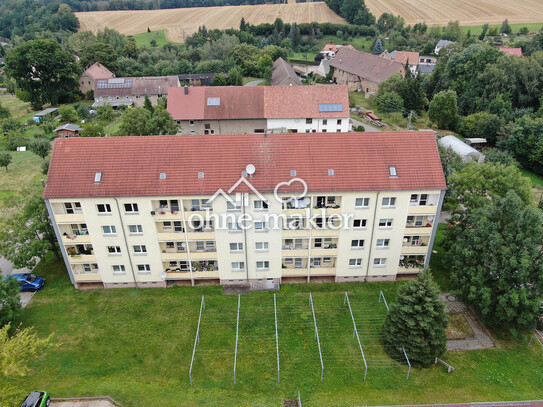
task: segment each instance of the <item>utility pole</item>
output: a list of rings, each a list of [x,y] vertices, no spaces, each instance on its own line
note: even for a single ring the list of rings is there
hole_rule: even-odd
[[[411,110],[408,116],[408,130],[410,131],[412,129],[411,126],[413,111],[414,110]]]

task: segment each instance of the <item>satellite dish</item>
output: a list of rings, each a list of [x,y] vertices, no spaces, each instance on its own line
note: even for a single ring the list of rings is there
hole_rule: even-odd
[[[434,217],[433,215],[430,215],[427,217],[429,221],[433,221]]]
[[[303,201],[305,205],[309,205],[311,201],[309,197],[305,197]]]
[[[248,164],[246,167],[246,172],[250,175],[254,174],[256,170],[255,166],[252,164]]]

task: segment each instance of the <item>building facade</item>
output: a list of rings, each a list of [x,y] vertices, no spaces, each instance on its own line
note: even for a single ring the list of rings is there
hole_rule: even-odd
[[[79,84],[81,93],[85,95],[90,91],[94,91],[98,80],[105,80],[110,79],[116,76],[98,61],[87,68],[79,79]]]
[[[168,110],[179,126],[178,135],[233,134],[283,133],[350,132],[348,89],[344,86],[328,85],[317,85],[315,86],[283,86],[247,87],[243,86],[215,87],[195,87],[171,88],[168,97]]]
[[[218,284],[247,285],[254,289],[272,289],[289,282],[334,281],[384,281],[418,273],[429,261],[445,188],[436,142],[432,133],[374,133],[361,138],[354,134],[343,135],[318,133],[314,135],[295,135],[287,142],[282,135],[172,137],[168,136],[97,139],[56,139],[44,196],[72,283],[77,287],[163,287],[173,284]],[[62,176],[63,170],[77,161],[81,168],[68,176]],[[82,167],[76,151],[85,151],[89,158]],[[116,147],[122,145],[127,152],[119,153]],[[288,145],[301,155],[290,154]],[[170,163],[170,157],[178,157],[178,163]],[[205,145],[210,151],[201,153]]]

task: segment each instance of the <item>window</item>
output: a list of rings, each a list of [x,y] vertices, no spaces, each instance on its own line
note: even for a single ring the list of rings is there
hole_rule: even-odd
[[[384,197],[382,201],[382,207],[385,208],[391,208],[395,206],[396,197]]]
[[[312,124],[312,118],[306,118],[306,124]]]
[[[233,222],[235,223],[228,222],[228,224],[227,224],[229,232],[237,232],[242,231],[241,226],[237,223],[239,222]]]
[[[356,198],[355,203],[355,208],[368,208],[369,206],[369,198]]]
[[[331,264],[332,262],[331,257],[324,257],[323,259],[323,263]]]
[[[379,248],[385,248],[389,247],[389,239],[377,239],[377,244],[375,245]]]
[[[343,110],[343,104],[341,103],[320,103],[319,106],[319,112],[323,113],[324,112],[342,112]]]
[[[293,264],[293,258],[285,258],[284,260],[284,264]]]
[[[143,233],[142,229],[142,225],[129,225],[129,233],[132,234],[141,234]]]
[[[268,209],[268,204],[266,201],[260,200],[255,200],[254,203],[254,209],[257,210],[263,211]]]
[[[375,267],[384,267],[386,264],[386,258],[374,258],[374,262],[373,263]]]
[[[396,168],[395,166],[389,166],[389,173],[390,177],[397,177],[397,173]]]
[[[163,229],[171,229],[172,226],[170,221],[167,221],[163,222]]]
[[[363,248],[364,244],[364,240],[362,240],[356,239],[351,241],[351,248],[354,249],[359,249]]]
[[[210,124],[204,124],[204,128],[206,129],[210,129]]]
[[[295,268],[301,268],[303,267],[302,262],[302,258],[295,258],[294,260],[294,264]]]
[[[325,133],[328,131],[326,129],[322,129],[322,132]]]
[[[257,260],[256,265],[257,270],[269,270],[269,261],[258,261]]]
[[[265,131],[265,129],[254,129],[254,133],[264,133]]]
[[[179,211],[179,201],[177,200],[170,200],[170,208],[172,212],[175,211],[175,212]]]
[[[116,235],[116,227],[112,225],[110,226],[102,226],[103,232],[104,234],[109,235]]]
[[[379,223],[379,227],[382,228],[388,228],[392,227],[392,219],[380,219]]]
[[[349,262],[349,267],[352,268],[360,268],[362,265],[362,259],[350,259]]]
[[[99,214],[111,214],[111,209],[110,204],[97,204],[97,209]]]
[[[134,254],[137,255],[144,255],[147,253],[146,246],[147,245],[135,245],[133,246]]]
[[[70,214],[81,213],[82,209],[81,208],[81,203],[79,202],[65,202],[64,205],[66,214]]]
[[[421,227],[423,223],[423,216],[408,216],[407,218],[407,222],[406,226],[411,227]]]
[[[181,221],[174,221],[174,232],[179,233],[183,232],[182,223]]]
[[[189,122],[190,126],[194,126],[194,120],[189,120]]]
[[[121,252],[121,250],[119,246],[108,246],[107,248],[110,255],[120,254]]]
[[[176,242],[176,246],[177,252],[185,252],[185,246],[186,246],[185,242],[178,242],[180,241]],[[173,246],[172,247],[173,249]]]
[[[126,203],[128,204],[124,204],[125,212],[128,213],[137,213],[138,211],[138,207],[137,203]]]
[[[255,221],[254,223],[254,227],[255,231],[266,231],[266,226],[265,222],[261,221]]]
[[[256,251],[262,252],[267,251],[268,251],[268,242],[257,242],[255,243],[256,247]]]
[[[314,258],[312,259],[313,267],[320,267],[321,265],[321,258]]]
[[[244,263],[245,262],[232,262],[232,270],[233,272],[237,272],[244,271],[245,268]]]
[[[123,265],[113,265],[112,267],[114,275],[115,274],[125,274],[125,266]]]
[[[322,238],[316,238],[314,242],[314,248],[322,248]]]
[[[327,119],[323,119],[322,125],[327,125]]]
[[[353,228],[362,229],[362,228],[366,228],[367,224],[367,220],[365,219],[354,219],[353,222]]]
[[[230,211],[237,211],[241,210],[241,206],[240,203],[236,202],[232,202],[228,200],[227,203],[227,210]]]
[[[420,206],[426,206],[427,204],[428,198],[428,194],[419,194],[421,195],[416,194],[412,194],[410,200],[410,205],[413,206],[419,205]]]
[[[341,132],[341,129],[336,129],[337,134],[338,133]]]
[[[150,265],[148,264],[139,264],[137,265],[138,273],[142,274],[146,274],[151,272]]]
[[[342,119],[337,119],[337,125],[341,125],[342,123]]]
[[[239,252],[243,251],[243,243],[230,243],[230,251],[233,252]]]

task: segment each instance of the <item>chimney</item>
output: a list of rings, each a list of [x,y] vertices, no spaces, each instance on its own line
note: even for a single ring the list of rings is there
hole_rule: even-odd
[[[186,85],[185,84],[184,90],[184,94],[187,95],[189,94],[189,87]]]

